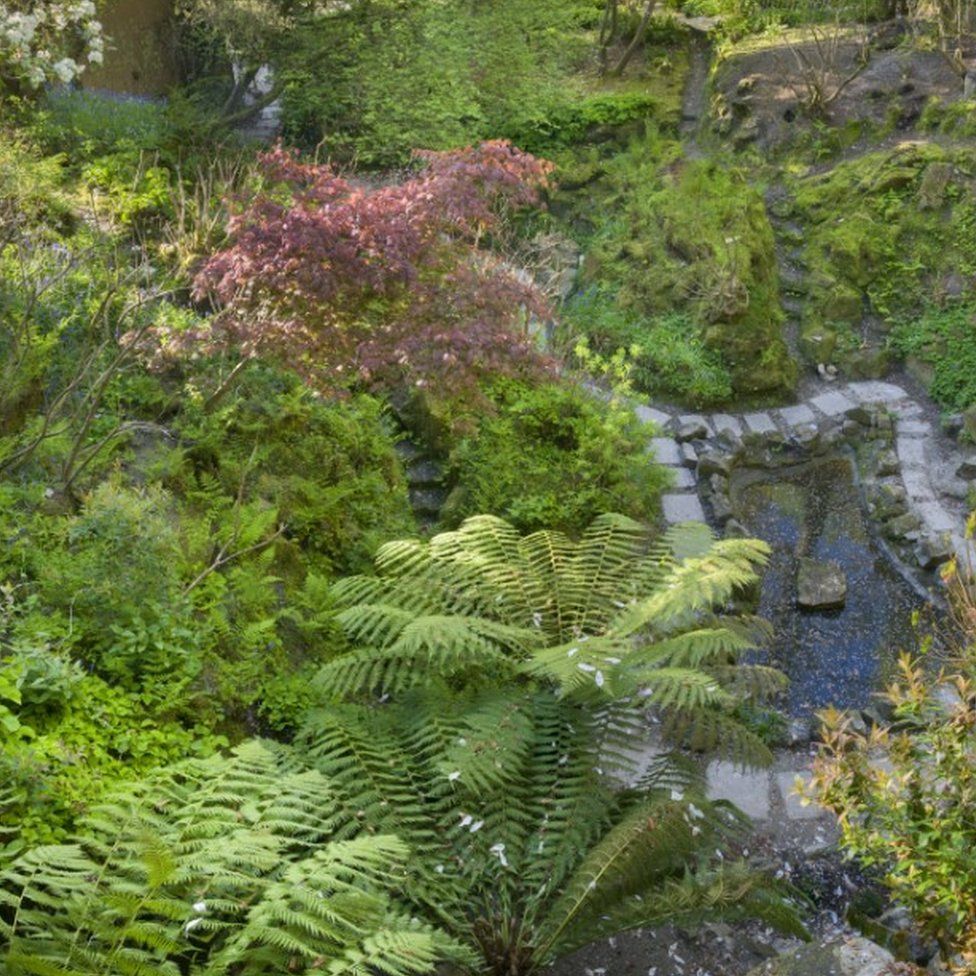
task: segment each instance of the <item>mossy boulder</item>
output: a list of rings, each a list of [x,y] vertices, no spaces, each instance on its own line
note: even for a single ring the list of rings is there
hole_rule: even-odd
[[[722,160],[687,161],[673,142],[651,136],[608,164],[606,222],[600,227],[583,268],[584,284],[614,290],[621,306],[631,314],[652,319],[678,311],[699,324],[700,338],[729,371],[731,393],[739,398],[791,392],[798,374],[783,337],[774,237],[761,195],[749,182],[747,172]]]

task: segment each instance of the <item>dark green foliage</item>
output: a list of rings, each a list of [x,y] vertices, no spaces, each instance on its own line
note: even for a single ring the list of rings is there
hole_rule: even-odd
[[[653,431],[638,420],[629,407],[605,402],[570,384],[549,384],[533,388],[521,384],[496,385],[492,393],[498,412],[482,420],[476,432],[463,440],[450,455],[450,470],[457,484],[441,517],[446,524],[458,524],[463,518],[478,513],[498,514],[525,532],[550,526],[572,533],[580,532],[596,515],[614,510],[645,521],[654,520],[666,476],[647,454],[647,442]]]
[[[340,574],[363,569],[380,542],[408,529],[412,524],[402,470],[393,449],[393,426],[380,401],[366,395],[332,403],[315,396],[292,375],[254,365],[245,372],[231,394],[211,408],[189,401],[174,425],[187,443],[186,455],[192,467],[212,470],[228,496],[236,493],[243,479],[246,498],[260,498],[274,507],[289,527],[289,539],[316,561],[317,567]]]
[[[572,133],[582,130],[601,109],[574,111],[575,93],[570,72],[591,53],[579,26],[597,18],[599,5],[582,0],[511,0],[475,5],[460,1],[406,4],[383,0],[367,4],[349,4],[347,11],[316,19],[294,34],[294,47],[280,65],[285,80],[284,109],[287,135],[313,145],[321,143],[328,155],[355,159],[368,166],[400,164],[415,147],[444,149],[476,142],[488,136],[512,138],[518,145],[520,134],[539,146],[573,138],[560,130],[563,124]],[[625,108],[627,116],[644,108]]]

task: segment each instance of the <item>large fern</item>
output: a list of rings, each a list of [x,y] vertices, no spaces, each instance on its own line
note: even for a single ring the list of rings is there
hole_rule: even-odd
[[[575,948],[625,929],[668,921],[753,915],[796,929],[795,917],[765,879],[735,860],[734,851],[744,820],[731,806],[706,800],[701,764],[663,754],[641,780],[622,790],[620,780],[636,781],[636,767],[624,748],[644,723],[640,708],[610,702],[599,708],[548,689],[500,692],[489,688],[457,694],[433,684],[405,693],[396,705],[332,705],[311,716],[297,744],[298,750],[336,786],[346,818],[341,830],[371,829],[403,836],[413,851],[403,891],[426,917],[481,956],[483,970],[508,976],[525,976]]]
[[[132,786],[86,817],[77,843],[35,848],[0,874],[0,944],[8,946],[0,967],[7,975],[158,976],[319,972],[325,962],[332,975],[382,972],[397,976],[429,971],[437,960],[470,961],[470,954],[436,929],[415,920],[398,899],[409,859],[408,845],[393,835],[365,832],[337,840],[338,803],[335,789],[317,770],[301,770],[286,750],[254,741],[238,748],[231,757],[186,763]]]
[[[377,576],[348,579],[335,587],[341,622],[355,649],[325,667],[320,677],[323,688],[334,696],[395,695],[437,679],[470,685],[534,678],[595,702],[642,694],[666,717],[666,729],[676,738],[701,748],[719,750],[740,761],[762,763],[770,758],[763,742],[735,720],[736,708],[743,700],[765,698],[783,689],[784,677],[776,670],[741,661],[744,654],[768,638],[768,625],[754,617],[729,611],[738,596],[753,583],[768,553],[764,543],[754,540],[716,540],[704,526],[683,526],[654,541],[643,526],[617,514],[597,518],[577,542],[555,531],[522,536],[503,520],[485,515],[469,519],[456,531],[436,536],[428,543],[409,541],[386,544],[376,558]]]

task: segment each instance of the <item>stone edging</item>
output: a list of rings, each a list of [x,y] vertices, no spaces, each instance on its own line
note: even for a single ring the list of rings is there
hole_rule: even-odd
[[[654,423],[662,433],[650,441],[655,458],[673,472],[674,486],[662,499],[663,517],[668,524],[689,521],[711,522],[725,527],[732,515],[722,483],[737,456],[747,448],[773,458],[777,449],[813,449],[820,453],[847,440],[856,447],[862,438],[881,438],[881,451],[863,488],[872,518],[885,522],[886,535],[898,544],[899,555],[919,570],[931,570],[955,555],[963,567],[976,567],[976,547],[964,537],[968,511],[964,500],[971,480],[976,480],[976,459],[963,453],[958,446],[924,419],[924,408],[896,383],[865,381],[827,387],[800,404],[741,414],[680,414],[644,404],[634,406],[640,419]],[[711,517],[707,516],[703,498],[707,499]],[[940,462],[940,453],[950,459]]]

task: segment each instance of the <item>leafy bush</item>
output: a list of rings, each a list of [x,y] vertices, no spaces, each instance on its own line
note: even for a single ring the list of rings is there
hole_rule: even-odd
[[[946,410],[963,410],[976,403],[976,310],[970,302],[951,304],[943,308],[929,307],[919,317],[900,322],[892,329],[891,340],[894,347],[903,356],[914,356],[933,367],[934,377],[929,389],[931,396]]]
[[[924,641],[916,658],[902,657],[899,675],[885,694],[895,713],[891,728],[876,727],[868,735],[854,730],[848,717],[835,712],[828,716],[828,733],[816,766],[811,789],[817,800],[839,814],[844,845],[863,863],[880,867],[896,901],[908,908],[927,936],[937,940],[945,957],[960,975],[971,973],[976,962],[976,860],[972,857],[976,838],[976,766],[972,760],[976,743],[976,660],[973,597],[957,577],[954,593],[963,640],[947,669],[936,674],[925,659],[931,645]]]
[[[344,11],[314,19],[294,34],[292,47],[279,66],[286,83],[283,101],[286,135],[309,146],[322,145],[332,158],[353,159],[368,167],[388,167],[404,163],[414,148],[448,149],[503,135],[514,139],[531,133],[551,115],[570,112],[578,90],[570,75],[588,54],[588,40],[579,28],[599,16],[598,7],[587,0],[500,0],[489,5],[473,5],[457,0],[442,3],[420,2],[408,5],[387,1],[349,5]]]
[[[425,385],[438,381],[446,368],[458,386],[470,385],[489,374],[539,374],[543,367],[526,332],[528,316],[546,317],[546,304],[541,292],[477,243],[482,239],[503,234],[507,215],[537,205],[552,166],[499,141],[453,152],[421,154],[421,171],[401,181],[366,190],[338,176],[330,166],[306,163],[280,147],[262,157],[264,185],[242,202],[242,211],[231,220],[229,246],[208,260],[194,283],[197,298],[211,297],[223,305],[222,313],[194,330],[159,329],[160,356],[198,355],[205,350],[231,350],[244,359],[258,356],[285,364],[322,390],[335,391],[354,383],[391,387],[403,382]]]
[[[550,384],[534,387],[514,383],[492,387],[498,411],[482,420],[476,432],[463,439],[450,455],[450,475],[457,484],[441,516],[445,524],[456,524],[473,513],[492,513],[507,519],[523,531],[549,526],[573,533],[580,531],[598,514],[617,510],[637,519],[654,521],[667,476],[646,452],[651,429],[637,419],[629,407],[615,402],[605,403],[572,385]]]

